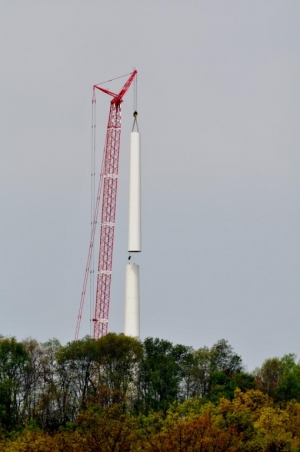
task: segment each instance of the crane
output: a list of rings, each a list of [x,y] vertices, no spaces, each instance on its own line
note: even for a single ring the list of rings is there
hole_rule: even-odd
[[[92,103],[96,104],[96,89],[112,97],[109,113],[102,165],[99,181],[99,185],[94,209],[94,213],[91,230],[91,236],[82,290],[75,334],[75,341],[79,336],[80,326],[89,275],[93,253],[95,236],[97,221],[101,198],[102,204],[100,228],[100,242],[97,273],[97,281],[94,314],[93,323],[93,338],[97,339],[107,334],[108,328],[113,257],[114,237],[116,213],[119,163],[121,128],[121,106],[124,96],[130,87],[137,74],[137,70],[133,70],[120,92],[116,94],[104,88],[99,84],[93,85],[93,98]]]

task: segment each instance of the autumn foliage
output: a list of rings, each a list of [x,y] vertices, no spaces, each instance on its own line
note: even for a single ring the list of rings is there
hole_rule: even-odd
[[[174,345],[167,341],[149,338],[142,342],[122,335],[110,334],[99,340],[88,338],[62,346],[56,339],[43,344],[30,339],[19,343],[13,338],[0,338],[0,452],[143,452],[224,452],[269,452],[300,451],[300,369],[294,355],[269,359],[252,374],[245,372],[241,359],[224,339],[210,348],[204,347],[197,350],[181,345]]]

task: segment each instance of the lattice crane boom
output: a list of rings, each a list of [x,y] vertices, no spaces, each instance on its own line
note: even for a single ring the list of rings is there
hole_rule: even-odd
[[[103,159],[103,165],[100,176],[99,188],[96,201],[95,210],[94,221],[91,234],[91,238],[79,311],[75,336],[75,340],[78,339],[83,307],[87,284],[88,276],[90,269],[98,213],[100,202],[100,198],[102,198],[102,204],[100,228],[100,242],[98,263],[97,282],[95,306],[93,337],[98,339],[108,333],[108,327],[113,256],[115,222],[116,216],[117,196],[119,163],[121,128],[121,104],[125,95],[132,83],[138,71],[134,70],[124,85],[120,92],[116,94],[98,85],[94,85],[93,103],[95,100],[95,90],[97,89],[113,97],[111,101],[106,136]]]

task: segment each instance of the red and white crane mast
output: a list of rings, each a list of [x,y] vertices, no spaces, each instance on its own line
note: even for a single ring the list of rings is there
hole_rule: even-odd
[[[98,263],[97,282],[95,308],[93,322],[94,322],[93,337],[97,339],[107,334],[108,330],[112,270],[114,239],[117,199],[118,178],[121,128],[121,105],[124,96],[131,85],[138,71],[134,70],[123,87],[121,91],[117,94],[105,89],[99,85],[94,85],[93,103],[95,100],[95,90],[97,89],[113,97],[111,101],[107,129],[103,159],[103,164],[100,176],[99,187],[96,202],[88,256],[83,287],[75,336],[75,340],[78,339],[83,307],[91,261],[100,200],[102,197],[102,204],[100,228],[100,243]]]

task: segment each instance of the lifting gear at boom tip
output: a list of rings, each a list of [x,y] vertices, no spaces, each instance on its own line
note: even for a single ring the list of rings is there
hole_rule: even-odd
[[[134,111],[133,115],[135,119],[138,115],[138,112],[136,111]]]

